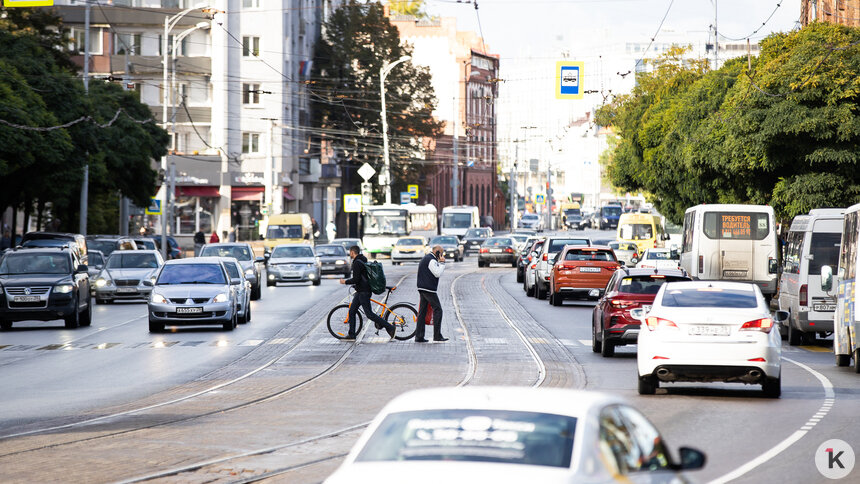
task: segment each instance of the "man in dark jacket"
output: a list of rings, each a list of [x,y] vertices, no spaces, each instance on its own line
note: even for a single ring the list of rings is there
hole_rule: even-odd
[[[339,283],[353,285],[355,289],[355,293],[349,309],[349,331],[346,340],[355,340],[356,336],[355,327],[355,317],[360,305],[363,310],[365,316],[376,324],[377,328],[385,328],[392,340],[394,339],[396,333],[396,329],[394,325],[387,322],[373,311],[370,302],[372,290],[371,289],[366,268],[367,260],[358,246],[352,246],[349,252],[352,259],[351,273],[351,278],[345,280],[341,279]]]
[[[424,257],[419,264],[417,278],[417,285],[420,298],[418,318],[418,322],[415,337],[416,343],[424,343],[428,341],[424,338],[426,316],[428,303],[432,309],[433,313],[434,336],[433,341],[438,342],[448,341],[441,335],[441,324],[443,312],[437,294],[438,280],[445,268],[444,261],[444,252],[442,247],[438,245],[432,248],[432,252]]]

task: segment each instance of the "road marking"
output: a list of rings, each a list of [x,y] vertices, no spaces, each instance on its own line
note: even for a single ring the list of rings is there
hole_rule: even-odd
[[[582,340],[577,340],[584,346],[589,346],[593,343],[592,342],[589,338],[588,340],[584,339],[580,339]]]
[[[799,346],[801,349],[812,352],[831,352],[832,350],[833,349],[819,346]]]
[[[363,342],[375,344],[386,343],[390,341],[390,337],[383,337],[379,336],[381,337],[366,337]]]
[[[530,337],[528,338],[531,343],[540,344],[547,344],[547,342],[545,338],[535,337]]]
[[[258,346],[263,343],[264,340],[258,339],[250,339],[252,340],[247,340],[242,342],[237,345],[239,346]]]
[[[818,422],[811,419],[802,426],[790,436],[752,460],[732,471],[709,482],[709,484],[719,484],[726,483],[739,478],[775,457],[805,436]],[[824,390],[825,396],[824,405],[833,405],[835,398],[835,394],[833,385],[827,377],[806,365],[797,361],[787,358],[782,359],[794,364],[805,370],[817,378],[820,382]]]
[[[288,338],[275,338],[266,343],[266,344],[273,345],[278,344],[276,345],[288,344],[294,340],[295,339],[290,337]]]
[[[486,344],[501,344],[499,345],[507,344],[507,339],[505,338],[485,338],[481,341]]]
[[[567,339],[559,339],[559,343],[560,342],[565,346],[579,346],[579,343],[573,340]]]

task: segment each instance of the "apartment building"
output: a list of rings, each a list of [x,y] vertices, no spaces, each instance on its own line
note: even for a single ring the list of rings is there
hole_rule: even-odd
[[[852,27],[860,27],[860,0],[802,0],[801,5],[801,10],[800,21],[803,26],[815,21],[836,23]]]

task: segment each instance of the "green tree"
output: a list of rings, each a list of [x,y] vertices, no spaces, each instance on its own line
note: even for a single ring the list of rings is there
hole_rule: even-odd
[[[308,89],[315,104],[314,125],[320,129],[320,139],[335,145],[338,156],[352,159],[351,170],[364,162],[370,163],[379,174],[382,170],[382,134],[381,121],[380,68],[411,53],[411,47],[401,43],[398,30],[385,15],[383,6],[378,3],[362,3],[353,0],[333,13],[318,44],[314,73],[316,80]],[[406,61],[393,69],[387,76],[385,86],[390,145],[390,163],[392,178],[392,192],[406,191],[406,185],[418,181],[425,167],[422,157],[424,139],[437,137],[441,131],[441,124],[433,119],[432,112],[436,102],[429,70]],[[376,198],[382,199],[382,186],[375,186]]]
[[[424,10],[425,3],[424,0],[390,0],[389,5],[391,12],[403,15],[407,15],[422,18],[428,16]]]

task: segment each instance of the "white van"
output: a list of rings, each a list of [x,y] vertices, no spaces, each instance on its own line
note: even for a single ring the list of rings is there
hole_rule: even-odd
[[[839,251],[838,268],[828,265],[821,265],[821,288],[836,298],[836,308],[834,320],[834,342],[833,347],[837,366],[848,366],[853,356],[856,374],[860,372],[860,313],[857,309],[856,302],[856,281],[857,275],[860,270],[860,251],[858,247],[860,243],[860,203],[845,210],[845,214],[843,218],[843,230]]]
[[[721,280],[756,283],[768,301],[776,291],[778,263],[777,258],[777,242],[773,207],[761,205],[727,204],[697,205],[686,210],[684,220],[680,264],[695,280]]]
[[[783,267],[779,282],[778,300],[780,309],[789,312],[790,317],[784,323],[790,345],[813,342],[816,333],[823,337],[828,333],[833,331],[833,318],[836,305],[835,298],[827,295],[821,288],[821,266],[837,267],[842,229],[844,209],[815,209],[808,214],[795,217],[790,226],[783,254]]]
[[[451,206],[443,208],[442,213],[441,235],[456,235],[461,238],[469,228],[478,228],[480,223],[478,206]]]

